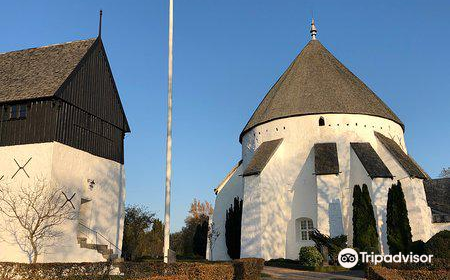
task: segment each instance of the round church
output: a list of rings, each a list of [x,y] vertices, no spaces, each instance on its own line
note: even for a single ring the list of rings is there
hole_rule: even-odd
[[[266,260],[280,258],[297,259],[300,247],[315,245],[310,236],[313,229],[330,236],[347,235],[350,247],[353,239],[352,213],[353,191],[355,185],[367,185],[371,199],[382,253],[388,253],[386,230],[386,214],[388,190],[394,184],[400,181],[405,197],[413,240],[428,240],[434,233],[450,227],[450,223],[433,223],[432,211],[427,202],[424,183],[429,177],[407,152],[404,136],[405,126],[392,110],[369,88],[326,49],[316,38],[317,30],[313,22],[311,26],[311,39],[269,91],[257,108],[239,136],[239,140],[242,145],[242,158],[215,189],[216,197],[214,213],[212,221],[213,231],[218,233],[209,254],[211,260],[228,260],[225,225],[227,212],[236,199],[242,202],[242,213],[240,247],[240,257],[258,257]]]

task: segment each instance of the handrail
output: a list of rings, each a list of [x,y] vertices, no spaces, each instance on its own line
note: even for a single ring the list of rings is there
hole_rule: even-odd
[[[98,235],[104,239],[106,241],[112,246],[116,248],[118,251],[122,252],[119,248],[110,241],[104,236],[100,233],[90,228],[83,224],[84,223],[79,222],[78,224],[92,232],[95,233],[96,237],[96,244],[97,242],[97,235]]]

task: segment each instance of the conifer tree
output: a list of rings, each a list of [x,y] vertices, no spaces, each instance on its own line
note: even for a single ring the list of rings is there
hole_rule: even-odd
[[[390,254],[396,254],[400,252],[408,254],[411,248],[412,240],[411,227],[410,227],[404,194],[402,190],[400,181],[398,181],[397,184],[393,184],[388,193],[387,210],[387,241],[389,248]]]
[[[241,233],[242,211],[243,201],[237,197],[234,199],[234,203],[229,209],[226,213],[225,230],[225,236],[227,248],[227,252],[231,259],[236,259],[240,258]]]
[[[367,185],[364,184],[362,191],[359,185],[355,185],[354,189],[353,198],[353,220],[352,218],[353,226],[353,247],[357,248],[361,251],[368,252],[379,252],[379,244],[375,218],[371,201]]]
[[[357,248],[361,248],[362,242],[361,238],[363,233],[364,218],[363,214],[362,193],[361,189],[359,185],[355,185],[354,187],[353,196],[353,204],[352,202],[353,210],[353,215],[352,219],[353,227],[353,247]]]
[[[207,242],[208,228],[208,220],[206,220],[199,224],[197,225],[195,233],[193,237],[193,253],[204,258],[206,257]]]
[[[379,248],[379,238],[376,225],[376,221],[371,200],[367,185],[363,183],[362,196],[365,210],[366,218],[366,231],[365,236],[366,242],[366,246],[365,250],[369,252],[379,253],[380,249]]]

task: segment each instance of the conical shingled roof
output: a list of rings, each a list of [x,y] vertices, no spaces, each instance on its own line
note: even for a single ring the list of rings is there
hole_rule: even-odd
[[[240,136],[240,141],[246,132],[259,125],[277,119],[295,116],[315,114],[337,113],[346,114],[360,114],[376,116],[392,120],[404,127],[403,123],[383,101],[358,78],[340,62],[317,40],[311,40],[300,53],[270,90],[251,117]]]

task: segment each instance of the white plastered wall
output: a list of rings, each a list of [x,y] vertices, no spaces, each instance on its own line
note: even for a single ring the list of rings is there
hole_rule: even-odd
[[[125,184],[125,178],[124,169],[122,164],[93,155],[56,142],[48,143],[0,147],[0,177],[4,174],[4,180],[14,185],[19,184],[32,184],[37,177],[49,180],[60,186],[66,187],[69,197],[75,193],[72,201],[77,211],[79,211],[82,197],[92,199],[92,209],[89,226],[103,235],[117,247],[121,248],[124,212]],[[45,254],[38,258],[38,262],[81,262],[104,261],[102,255],[95,250],[81,248],[77,242],[78,228],[78,219],[71,221],[67,221],[61,228],[63,235],[58,241],[58,245],[51,249]],[[4,242],[0,242],[0,261],[28,262],[27,256],[14,244],[10,245]],[[30,177],[29,179],[21,170],[12,180],[11,177],[17,168],[13,160],[15,158],[22,165],[31,157],[32,159],[25,168]],[[87,179],[95,180],[95,187],[91,191],[87,184]],[[98,238],[98,244],[109,244],[101,238]],[[94,241],[94,237],[90,236],[90,241]]]
[[[378,153],[385,164],[394,176],[394,183],[400,181],[405,198],[408,211],[408,216],[411,228],[412,237],[413,241],[422,240],[425,242],[433,235],[432,224],[432,215],[431,208],[427,205],[426,195],[422,179],[412,178],[406,172],[397,161],[381,143],[377,141],[376,148]],[[386,195],[386,204],[387,202],[387,193]]]
[[[252,157],[255,150],[261,143],[280,138],[284,139],[282,143],[270,161],[260,175],[245,177],[244,184],[244,202],[242,232],[241,242],[243,257],[261,257],[268,259],[281,257],[286,258],[297,259],[300,246],[309,245],[297,242],[296,235],[295,220],[302,217],[311,218],[317,226],[317,192],[318,184],[314,174],[313,144],[317,143],[336,142],[338,151],[339,163],[341,172],[338,177],[340,192],[342,196],[341,205],[344,233],[348,235],[350,243],[352,238],[351,212],[353,186],[366,184],[373,189],[371,196],[378,192],[376,188],[381,187],[385,189],[389,182],[385,181],[374,184],[350,147],[350,142],[369,142],[376,151],[380,153],[377,139],[373,132],[377,131],[393,139],[403,147],[405,146],[402,128],[395,122],[378,117],[362,115],[340,114],[325,114],[294,117],[276,120],[258,126],[246,133],[242,140],[242,148],[243,170],[247,166]],[[325,118],[325,126],[317,126],[320,116]],[[377,210],[380,221],[376,222],[382,228],[382,213]],[[372,196],[373,204],[378,205],[382,203]],[[391,170],[395,177],[399,177],[399,171]],[[393,158],[390,154],[384,156]]]
[[[316,175],[317,185],[317,223],[316,228],[322,233],[333,237],[344,234],[343,222],[341,205],[342,195],[340,186],[339,177],[337,174],[331,174],[327,175]]]
[[[449,230],[450,232],[450,223],[433,223],[432,226],[431,231],[432,229],[432,235],[436,234],[437,233],[444,230]]]
[[[388,192],[390,188],[394,182],[391,178],[374,178],[371,185],[370,184],[369,192],[371,199],[376,222],[379,239],[381,253],[388,254],[389,250],[387,243],[387,233],[386,216],[387,212],[386,210],[387,206]]]
[[[219,234],[214,243],[212,247],[212,251],[209,257],[210,260],[230,260],[227,250],[225,238],[225,228],[226,212],[231,206],[234,202],[234,198],[238,197],[243,200],[243,188],[242,165],[239,165],[234,171],[229,178],[220,185],[217,191],[218,191],[215,202],[214,211],[212,222],[213,222],[215,231]]]

